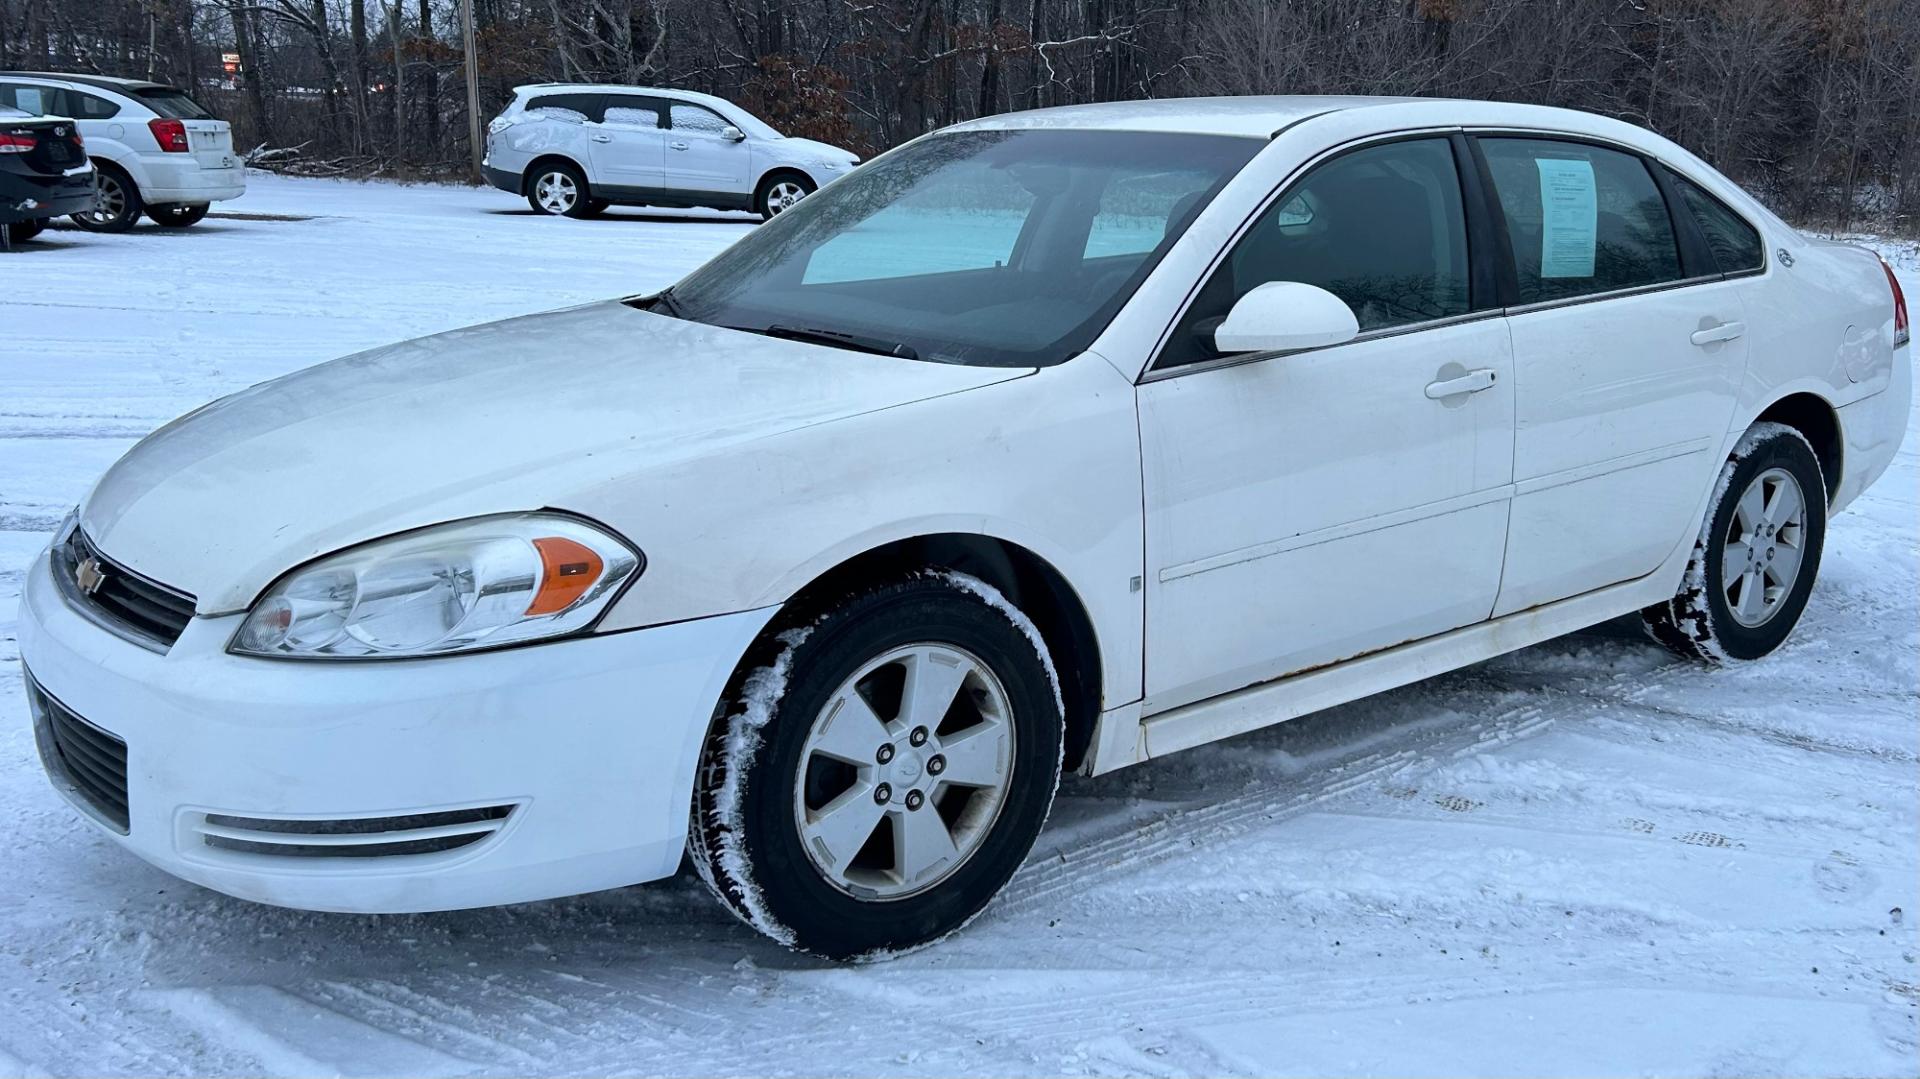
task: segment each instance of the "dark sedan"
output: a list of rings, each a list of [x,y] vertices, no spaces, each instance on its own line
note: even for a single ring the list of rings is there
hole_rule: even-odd
[[[38,234],[49,218],[90,210],[95,202],[95,177],[75,121],[62,118],[37,117],[14,108],[0,106],[0,250]]]

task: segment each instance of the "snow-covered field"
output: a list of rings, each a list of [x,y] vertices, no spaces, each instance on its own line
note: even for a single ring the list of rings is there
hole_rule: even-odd
[[[974,927],[935,949],[879,966],[835,969],[788,954],[731,920],[692,877],[550,903],[430,916],[354,917],[256,907],[173,880],[124,854],[55,795],[40,774],[25,713],[13,626],[23,567],[98,473],[149,429],[213,396],[352,350],[408,336],[665,284],[751,227],[712,217],[618,213],[598,223],[535,218],[500,192],[255,178],[248,196],[187,232],[94,236],[63,228],[0,263],[0,809],[0,1073],[573,1074],[1802,1074],[1915,1075],[1920,1050],[1920,424],[1885,480],[1834,525],[1813,602],[1796,638],[1772,660],[1715,672],[1680,664],[1620,626],[1606,626],[1399,691],[1097,780],[1070,780],[1032,862]],[[1911,295],[1920,296],[1920,249],[1897,248]]]

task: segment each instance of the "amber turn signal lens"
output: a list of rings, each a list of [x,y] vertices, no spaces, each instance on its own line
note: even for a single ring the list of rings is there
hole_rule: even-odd
[[[581,598],[600,579],[605,566],[599,555],[581,543],[561,537],[544,537],[532,541],[541,556],[543,572],[541,584],[526,612],[528,616],[552,614],[565,610]]]

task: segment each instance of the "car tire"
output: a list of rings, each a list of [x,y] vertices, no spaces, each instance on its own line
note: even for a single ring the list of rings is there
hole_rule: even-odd
[[[1803,613],[1818,572],[1827,520],[1826,481],[1817,455],[1802,433],[1783,424],[1758,422],[1745,433],[1722,470],[1678,593],[1672,600],[1643,609],[1643,621],[1653,638],[1683,657],[1711,663],[1757,659],[1771,653],[1786,640]]]
[[[95,161],[97,202],[95,210],[71,215],[71,220],[84,230],[102,233],[122,233],[132,229],[144,211],[144,204],[137,187],[126,173],[113,164]]]
[[[770,219],[817,190],[817,185],[808,177],[801,173],[789,171],[771,174],[762,181],[756,191],[754,208],[766,221]]]
[[[695,867],[724,904],[749,925],[793,949],[836,960],[864,960],[893,955],[936,942],[976,917],[1026,858],[1050,810],[1062,767],[1063,709],[1053,664],[1035,625],[985,582],[950,571],[927,571],[850,595],[816,616],[781,623],[744,662],[702,752],[689,843]]]
[[[527,200],[534,211],[545,215],[584,218],[592,215],[591,205],[593,201],[587,181],[580,169],[568,163],[555,163],[536,170],[529,175],[527,182]]]
[[[157,225],[170,228],[180,228],[189,227],[203,220],[211,208],[208,204],[161,204],[147,206],[146,214],[151,221]]]
[[[31,240],[42,232],[46,225],[46,218],[34,218],[13,223],[5,226],[8,242],[16,244]]]

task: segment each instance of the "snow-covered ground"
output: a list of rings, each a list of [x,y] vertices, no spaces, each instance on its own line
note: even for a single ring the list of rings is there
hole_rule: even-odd
[[[732,921],[691,877],[549,903],[429,916],[363,917],[301,913],[247,904],[172,879],[124,854],[56,796],[41,776],[25,715],[13,622],[23,568],[95,476],[145,432],[208,398],[381,341],[665,284],[751,227],[711,216],[619,213],[597,223],[535,218],[502,193],[255,177],[249,195],[195,229],[106,237],[61,228],[0,264],[0,873],[0,1074],[369,1074],[699,1073],[1098,1074],[1916,1074],[1920,1053],[1920,426],[1882,483],[1833,526],[1818,588],[1797,637],[1770,661],[1712,672],[1679,663],[1621,626],[1606,626],[1383,696],[1093,781],[1070,779],[1032,861],[974,927],[933,950],[874,967],[835,969],[788,954]],[[1909,294],[1920,298],[1920,249],[1900,247]]]

